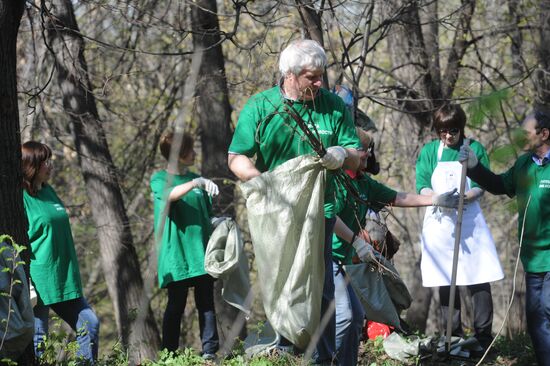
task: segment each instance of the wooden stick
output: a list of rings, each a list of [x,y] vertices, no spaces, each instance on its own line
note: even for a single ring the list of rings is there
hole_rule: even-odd
[[[467,159],[461,163],[462,167],[459,194],[459,200],[457,221],[455,227],[455,237],[452,272],[447,320],[447,324],[445,345],[446,353],[450,352],[451,346],[452,326],[454,306],[456,291],[456,282],[459,252],[463,214],[465,189],[467,173]],[[469,139],[464,139],[464,145],[469,146]]]

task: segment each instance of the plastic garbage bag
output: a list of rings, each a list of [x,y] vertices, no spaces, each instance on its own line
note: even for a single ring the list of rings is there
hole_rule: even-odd
[[[29,296],[29,287],[24,270],[23,265],[18,265],[15,269],[12,277],[12,269],[14,264],[22,259],[18,257],[14,259],[14,252],[11,246],[2,241],[0,244],[1,251],[0,258],[0,270],[8,267],[9,271],[0,271],[0,319],[8,321],[6,322],[2,321],[0,325],[0,337],[5,336],[3,347],[0,350],[0,358],[8,358],[15,360],[21,355],[27,346],[32,340],[34,329],[34,317],[31,302]],[[9,295],[11,285],[14,281],[18,281],[12,288],[11,299]]]
[[[235,221],[230,218],[224,218],[224,220],[218,223],[208,242],[205,254],[205,270],[212,276],[223,280],[222,296],[226,302],[244,312],[245,314],[250,315],[251,300],[250,291],[249,270],[248,259],[245,254],[240,230]]]

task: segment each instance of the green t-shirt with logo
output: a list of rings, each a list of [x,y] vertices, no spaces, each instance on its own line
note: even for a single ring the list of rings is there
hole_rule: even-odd
[[[521,258],[525,271],[534,273],[550,271],[550,163],[540,166],[535,163],[532,158],[532,153],[528,153],[519,157],[511,168],[501,176],[508,196],[517,198],[519,216],[518,221],[518,235],[521,243],[522,228],[525,217],[525,222],[521,252]]]
[[[178,200],[171,203],[168,214],[165,220],[161,239],[158,245],[158,279],[160,288],[165,288],[169,283],[207,274],[204,268],[204,259],[206,246],[212,231],[211,218],[211,202],[206,192],[199,188],[194,188]],[[190,181],[200,176],[191,172],[181,175],[171,175],[163,170],[153,174],[150,184],[153,193],[154,205],[154,216],[155,238],[158,233],[161,218],[169,192],[176,186]],[[167,185],[169,179],[171,179],[170,185]]]
[[[285,162],[301,155],[314,153],[312,147],[294,120],[284,110],[285,105],[279,85],[251,97],[242,109],[228,153],[240,154],[250,157],[256,156],[255,166],[261,172],[270,171]],[[350,114],[340,97],[324,89],[320,89],[315,99],[311,101],[294,101],[293,108],[304,120],[310,129],[318,138],[325,148],[332,146],[341,146],[347,148],[360,148],[360,142],[356,134]],[[327,185],[325,189],[325,217],[334,217],[334,198],[333,175],[327,173]]]
[[[45,306],[82,297],[83,293],[78,263],[68,215],[63,204],[51,186],[46,184],[33,196],[24,190],[24,205],[29,225],[28,233],[31,249],[30,275],[40,300]]]
[[[418,157],[416,164],[416,189],[418,193],[424,188],[432,188],[431,179],[433,173],[438,163],[438,152],[440,140],[436,139],[425,145],[422,149]],[[484,166],[489,169],[489,159],[485,149],[480,143],[470,138],[470,146],[476,155],[480,163]],[[443,148],[441,158],[439,161],[446,162],[458,161],[458,156],[462,140],[456,146]],[[480,187],[477,183],[471,181],[471,187]]]
[[[377,213],[385,206],[391,203],[395,200],[397,193],[396,191],[378,182],[367,175],[361,175],[352,180],[353,185],[359,193],[361,199],[368,202],[368,206],[356,201],[342,184],[336,184],[336,211],[341,220],[356,234],[365,224],[365,216],[369,208]],[[333,234],[332,247],[333,258],[337,259],[344,264],[351,264],[353,256],[355,252],[351,244],[344,240]]]

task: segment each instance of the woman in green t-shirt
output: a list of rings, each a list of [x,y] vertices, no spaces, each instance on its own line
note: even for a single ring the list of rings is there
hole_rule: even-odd
[[[184,312],[189,287],[194,287],[195,302],[199,315],[199,324],[202,346],[202,355],[204,359],[214,359],[219,346],[213,295],[213,278],[205,272],[204,263],[205,249],[212,231],[211,218],[211,197],[218,194],[217,184],[187,170],[194,164],[195,154],[193,147],[193,138],[188,134],[184,134],[177,161],[171,162],[169,158],[175,136],[171,132],[164,135],[161,139],[159,147],[162,155],[169,163],[167,169],[154,173],[151,178],[151,187],[154,199],[154,222],[158,252],[158,273],[159,287],[168,289],[168,301],[163,319],[162,332],[162,347],[172,351],[178,349],[180,335],[181,319]]]
[[[34,345],[36,356],[43,354],[43,342],[48,330],[48,321],[50,308],[74,330],[79,348],[77,355],[90,362],[95,362],[98,352],[99,320],[83,296],[79,268],[68,216],[63,204],[51,186],[47,182],[52,171],[51,150],[47,145],[33,141],[28,141],[22,145],[22,160],[24,195],[24,204],[29,225],[28,233],[31,249],[30,275],[38,296],[38,304],[34,307],[35,325]]]

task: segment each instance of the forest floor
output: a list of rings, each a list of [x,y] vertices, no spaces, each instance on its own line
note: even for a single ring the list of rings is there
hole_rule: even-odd
[[[486,357],[479,363],[481,357],[472,357],[467,359],[463,359],[448,357],[444,354],[428,354],[421,357],[411,358],[409,363],[405,363],[391,359],[386,353],[383,348],[381,339],[373,340],[361,343],[359,365],[375,366],[419,365],[434,366],[441,366],[446,365],[455,366],[478,365],[527,366],[536,366],[537,364],[531,342],[528,336],[523,334],[510,339],[500,337],[496,341]]]

